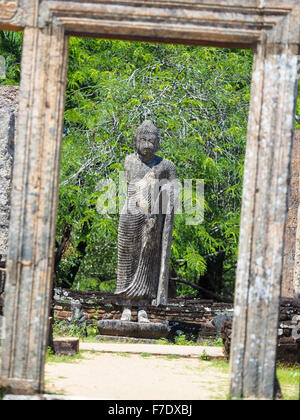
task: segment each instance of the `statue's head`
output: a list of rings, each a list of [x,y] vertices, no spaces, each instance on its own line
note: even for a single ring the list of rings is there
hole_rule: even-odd
[[[151,159],[157,151],[159,147],[159,139],[158,130],[150,120],[145,120],[138,128],[135,135],[134,140],[134,146],[137,151],[142,157],[147,159]]]

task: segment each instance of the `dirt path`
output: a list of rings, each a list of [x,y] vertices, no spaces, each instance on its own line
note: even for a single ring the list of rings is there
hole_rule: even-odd
[[[224,358],[223,347],[201,346],[166,345],[152,344],[137,344],[103,343],[88,343],[80,342],[80,350],[89,351],[93,351],[109,353],[128,353],[137,354],[146,353],[154,355],[173,355],[197,358],[204,353],[213,358]]]
[[[133,399],[170,400],[192,399],[196,400],[215,399],[220,398],[225,400],[228,390],[229,376],[227,372],[214,364],[218,362],[208,362],[195,359],[163,357],[135,355],[135,354],[128,355],[101,353],[84,353],[85,358],[77,363],[47,363],[46,368],[46,388],[48,392],[70,395],[75,395],[90,399],[129,400]]]

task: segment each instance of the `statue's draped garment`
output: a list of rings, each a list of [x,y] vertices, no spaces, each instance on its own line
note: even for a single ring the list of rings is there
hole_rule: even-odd
[[[169,265],[170,250],[171,240],[162,241],[163,236],[171,238],[172,234],[174,215],[174,200],[170,200],[167,214],[157,205],[161,200],[161,189],[152,188],[163,180],[168,182],[176,180],[175,164],[156,155],[151,163],[145,163],[136,152],[126,158],[124,168],[128,186],[126,201],[120,216],[118,238],[118,265],[116,293],[131,301],[144,299],[150,301],[156,299],[160,280],[163,274],[161,268]],[[156,203],[156,211],[154,211],[153,203]]]

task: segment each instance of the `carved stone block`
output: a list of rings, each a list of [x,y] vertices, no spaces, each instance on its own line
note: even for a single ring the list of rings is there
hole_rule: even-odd
[[[60,355],[73,355],[78,354],[79,350],[79,338],[59,338],[53,340],[54,353]]]

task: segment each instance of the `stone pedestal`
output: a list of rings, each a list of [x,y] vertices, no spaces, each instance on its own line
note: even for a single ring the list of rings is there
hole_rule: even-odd
[[[170,332],[170,328],[168,323],[141,323],[128,321],[112,320],[100,320],[97,325],[100,335],[117,336],[139,338],[151,339],[155,339],[166,338]]]

